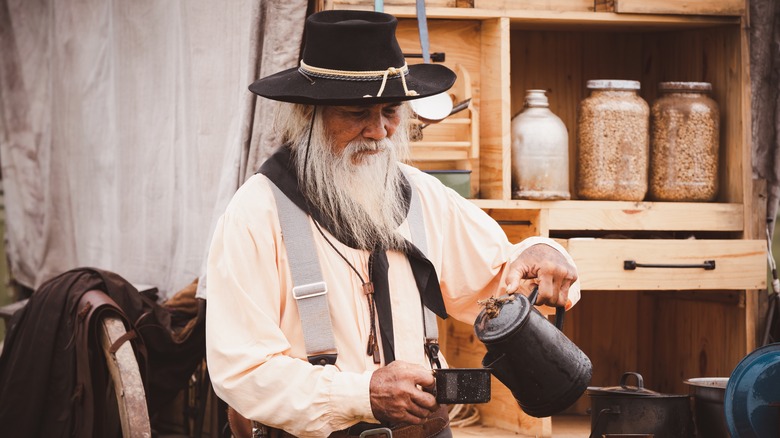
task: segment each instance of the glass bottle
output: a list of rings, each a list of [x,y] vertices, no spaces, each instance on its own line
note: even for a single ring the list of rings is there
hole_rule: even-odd
[[[570,198],[569,183],[568,131],[566,127],[559,117],[550,111],[548,99],[544,90],[533,89],[527,90],[523,110],[512,119],[511,127],[512,143],[512,170],[513,198],[518,199],[550,200]]]
[[[650,198],[659,201],[711,201],[716,197],[718,189],[719,135],[719,106],[709,95],[712,89],[712,84],[704,82],[661,82],[658,87],[660,95],[653,103],[651,111]]]
[[[646,196],[648,186],[649,124],[649,106],[637,93],[640,87],[639,81],[623,80],[588,80],[587,87],[590,91],[589,96],[582,100],[578,108],[578,119],[577,132],[578,136],[577,189],[579,197],[584,199],[641,201]]]

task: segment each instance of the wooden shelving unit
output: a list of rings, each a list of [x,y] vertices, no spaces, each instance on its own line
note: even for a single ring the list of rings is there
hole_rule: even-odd
[[[666,0],[629,1],[539,0],[430,0],[426,2],[431,52],[445,52],[447,66],[462,65],[470,74],[473,110],[477,113],[479,150],[474,166],[473,201],[501,223],[512,242],[531,235],[550,236],[565,245],[577,262],[584,291],[582,300],[567,316],[565,333],[589,355],[594,365],[593,386],[613,386],[624,371],[640,371],[648,388],[669,393],[687,393],[683,378],[727,375],[745,355],[755,349],[759,290],[766,289],[765,219],[761,188],[752,180],[751,159],[749,60],[743,0],[726,0],[673,2]],[[685,203],[594,201],[576,199],[576,108],[587,95],[585,84],[588,79],[629,79],[641,82],[640,94],[649,104],[657,97],[656,84],[662,81],[710,81],[721,112],[719,194],[713,203]],[[511,200],[511,118],[521,110],[526,89],[546,89],[551,109],[569,128],[571,201]],[[556,436],[555,420],[525,417],[504,387],[494,384],[494,400],[480,408],[484,426],[525,436]],[[475,342],[471,326],[448,321],[441,329],[443,350],[452,366],[479,366],[484,349]],[[398,37],[404,52],[420,52],[413,0],[386,0],[384,11],[399,17]],[[624,270],[623,261],[630,259],[652,263],[697,263],[714,259],[717,269]],[[365,0],[325,0],[325,8],[373,9],[373,2]],[[584,416],[590,402],[585,396],[566,413]],[[446,141],[446,129],[435,141]]]

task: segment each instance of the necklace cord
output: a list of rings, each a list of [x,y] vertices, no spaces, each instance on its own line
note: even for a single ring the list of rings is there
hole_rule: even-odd
[[[373,356],[373,361],[377,364],[381,362],[379,354],[378,342],[376,332],[376,324],[375,303],[373,299],[373,285],[370,281],[366,282],[365,280],[355,267],[324,233],[317,220],[312,219],[316,228],[323,238],[358,277],[362,285],[364,293],[367,297],[370,314],[371,327],[367,344],[367,355]],[[303,171],[303,181],[306,181],[306,172],[308,165],[310,147],[313,128],[315,121],[317,107],[314,106],[307,142],[305,156],[305,165]],[[369,281],[371,276],[371,268],[373,256],[370,254],[368,267],[369,269]]]

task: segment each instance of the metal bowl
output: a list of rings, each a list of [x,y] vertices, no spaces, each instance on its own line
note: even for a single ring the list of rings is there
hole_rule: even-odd
[[[690,386],[689,392],[694,398],[694,419],[698,432],[696,436],[716,438],[722,437],[729,438],[728,430],[725,418],[724,403],[724,397],[729,378],[727,377],[710,377],[708,378],[693,378],[685,380],[684,383]]]

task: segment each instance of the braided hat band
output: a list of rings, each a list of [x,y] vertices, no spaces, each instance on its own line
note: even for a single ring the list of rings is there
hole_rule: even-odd
[[[329,79],[353,81],[382,81],[380,88],[375,97],[381,97],[386,85],[388,77],[400,77],[402,82],[403,88],[406,96],[418,96],[417,92],[413,90],[409,90],[406,83],[406,77],[409,73],[409,69],[406,63],[400,67],[389,67],[385,70],[356,71],[340,70],[331,69],[309,66],[302,59],[298,71],[307,78],[314,77]],[[373,97],[370,94],[363,97]]]

